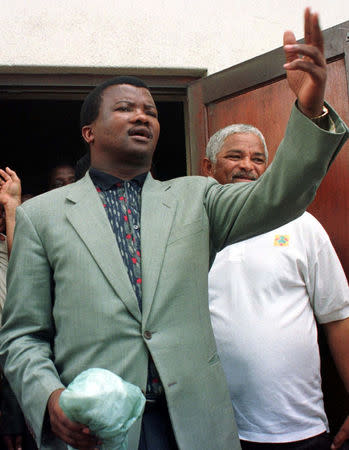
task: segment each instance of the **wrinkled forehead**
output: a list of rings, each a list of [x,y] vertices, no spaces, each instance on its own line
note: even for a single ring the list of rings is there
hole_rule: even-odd
[[[110,102],[125,101],[129,101],[135,103],[143,103],[151,105],[155,107],[155,103],[153,98],[150,92],[147,88],[141,87],[125,84],[119,84],[107,87],[103,92],[102,97],[102,103]]]
[[[229,135],[225,138],[221,147],[221,151],[235,150],[244,152],[261,153],[265,156],[265,151],[263,143],[260,138],[260,137],[253,133],[247,133],[240,132],[242,133],[234,133]]]
[[[54,177],[63,176],[69,175],[67,176],[74,175],[75,173],[74,168],[70,166],[66,165],[67,166],[59,166],[54,169],[53,174]]]

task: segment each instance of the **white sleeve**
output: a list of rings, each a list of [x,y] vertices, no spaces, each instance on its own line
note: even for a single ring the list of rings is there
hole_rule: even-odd
[[[319,323],[326,323],[347,318],[349,315],[349,289],[347,279],[338,257],[326,232],[316,219],[311,216],[312,222],[312,231],[315,235],[316,239],[311,243],[317,247],[312,251],[313,261],[309,261],[309,270],[307,287],[315,315]]]

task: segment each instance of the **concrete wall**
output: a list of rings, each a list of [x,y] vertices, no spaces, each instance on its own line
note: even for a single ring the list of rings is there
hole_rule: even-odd
[[[179,69],[204,68],[213,73],[281,46],[283,30],[292,28],[297,38],[302,37],[303,11],[305,6],[310,5],[320,13],[322,28],[327,28],[349,19],[349,0],[343,0],[232,0],[22,0],[0,0],[1,7],[0,24],[0,72],[12,71],[47,72],[47,66],[53,72],[94,70],[98,72],[110,67],[137,68],[148,73],[158,68]]]

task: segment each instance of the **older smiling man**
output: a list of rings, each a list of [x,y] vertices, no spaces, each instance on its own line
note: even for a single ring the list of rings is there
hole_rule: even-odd
[[[349,289],[345,275],[327,234],[316,219],[305,212],[301,217],[272,231],[227,247],[217,254],[209,275],[209,304],[213,328],[219,353],[227,378],[243,450],[281,449],[288,450],[327,450],[340,447],[349,436],[349,417],[345,422],[332,447],[323,402],[316,320],[323,324],[333,356],[346,386],[349,391]],[[212,136],[207,146],[204,167],[207,175],[212,176],[222,184],[246,182],[255,182],[267,169],[268,153],[263,135],[253,125],[235,124],[220,130]]]

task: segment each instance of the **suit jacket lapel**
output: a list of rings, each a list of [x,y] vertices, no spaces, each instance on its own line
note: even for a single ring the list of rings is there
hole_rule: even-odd
[[[67,197],[70,206],[67,210],[67,218],[89,250],[92,256],[103,273],[121,300],[133,316],[141,323],[141,315],[136,296],[130,281],[112,229],[102,203],[88,174],[79,183],[72,185],[72,188]]]
[[[169,234],[176,209],[176,201],[170,192],[170,186],[164,186],[159,182],[153,179],[149,173],[143,187],[142,194],[141,217],[141,239],[142,261],[142,322],[145,324],[149,315],[154,297],[162,265]]]

